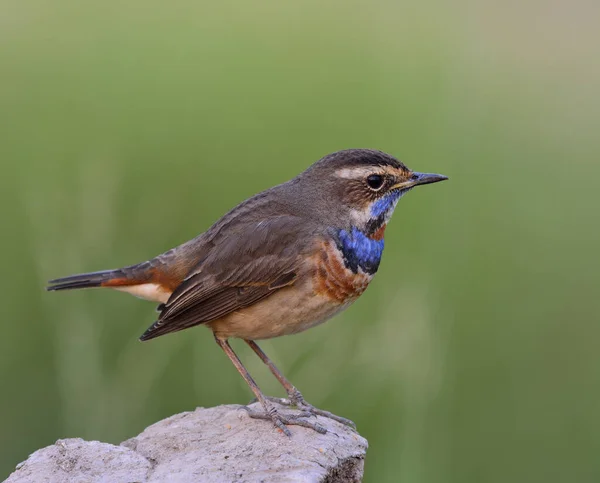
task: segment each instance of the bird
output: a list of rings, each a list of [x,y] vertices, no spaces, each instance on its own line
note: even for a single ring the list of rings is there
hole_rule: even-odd
[[[140,340],[145,341],[200,325],[210,328],[216,342],[226,354],[259,401],[264,411],[246,409],[251,418],[269,420],[286,435],[291,436],[288,426],[303,426],[321,433],[326,432],[322,426],[310,420],[311,416],[322,415],[355,427],[352,421],[310,405],[255,341],[299,333],[324,322],[347,308],[363,294],[379,268],[384,248],[384,233],[399,200],[415,187],[447,180],[445,175],[415,172],[393,156],[375,149],[347,149],[326,155],[294,178],[257,194],[240,203],[197,237],[144,262],[118,269],[79,274],[50,280],[46,290],[53,291],[101,287],[116,289],[159,304],[157,320],[141,335]],[[266,397],[230,345],[231,338],[242,339],[259,357],[286,391],[288,399]],[[276,401],[300,410],[299,414],[290,415],[276,407]]]

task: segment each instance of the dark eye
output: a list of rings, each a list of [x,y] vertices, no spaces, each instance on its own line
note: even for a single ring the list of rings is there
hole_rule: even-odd
[[[370,188],[374,190],[378,190],[383,186],[384,180],[383,176],[375,174],[374,174],[367,177],[367,183]]]

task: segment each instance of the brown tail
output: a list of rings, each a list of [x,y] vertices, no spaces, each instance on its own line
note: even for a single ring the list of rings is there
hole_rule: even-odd
[[[139,269],[139,266],[134,266],[121,269],[109,270],[73,275],[67,277],[50,280],[46,289],[49,291],[55,291],[76,289],[98,287],[114,287],[141,284],[146,281],[147,276],[144,276],[143,271]]]

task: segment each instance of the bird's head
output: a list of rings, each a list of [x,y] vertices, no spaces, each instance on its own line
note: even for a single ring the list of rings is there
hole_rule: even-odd
[[[327,188],[321,191],[349,216],[351,224],[365,233],[374,233],[384,227],[389,220],[400,198],[414,187],[446,180],[448,177],[438,174],[413,172],[401,162],[390,155],[376,150],[358,149],[350,149],[331,154],[316,162],[306,173],[319,184],[326,184]]]

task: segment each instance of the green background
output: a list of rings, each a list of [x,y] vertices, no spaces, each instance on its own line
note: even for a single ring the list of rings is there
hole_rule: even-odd
[[[206,329],[198,328],[143,344],[136,339],[155,318],[153,305],[110,290],[47,294],[42,288],[48,278],[124,265],[147,259],[198,234],[231,207],[254,193],[291,178],[326,153],[349,147],[373,147],[392,153],[416,170],[445,173],[451,181],[415,190],[401,202],[388,229],[383,264],[368,292],[350,309],[323,326],[299,335],[262,343],[265,350],[312,403],[354,420],[370,443],[365,482],[591,482],[600,480],[600,298],[599,294],[600,70],[598,21],[600,4],[590,1],[264,2],[4,0],[0,5],[1,312],[0,363],[0,476],[5,476],[32,451],[66,436],[120,442],[161,418],[200,406],[247,402],[252,395]],[[279,386],[246,346],[233,344],[267,393],[282,394]]]

